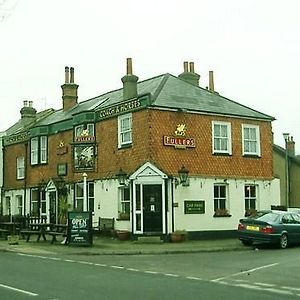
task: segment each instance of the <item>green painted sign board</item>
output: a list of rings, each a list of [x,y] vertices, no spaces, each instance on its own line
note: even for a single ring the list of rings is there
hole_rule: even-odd
[[[184,201],[184,213],[187,214],[204,214],[205,212],[205,201],[203,200],[188,200]]]
[[[68,245],[85,246],[91,246],[93,242],[92,229],[92,216],[91,212],[87,211],[82,211],[84,212],[69,212],[68,215]]]

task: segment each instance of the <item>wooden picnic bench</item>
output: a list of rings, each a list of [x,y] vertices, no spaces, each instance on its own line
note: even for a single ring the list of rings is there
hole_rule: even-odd
[[[29,242],[31,236],[33,235],[37,235],[37,242],[39,242],[41,237],[46,241],[47,240],[46,237],[47,230],[50,225],[50,224],[45,222],[47,221],[46,217],[39,218],[37,217],[29,217],[26,223],[26,228],[21,230],[20,229],[20,234],[26,238],[26,242]]]
[[[57,241],[57,238],[58,236],[67,237],[67,225],[65,224],[51,224],[50,229],[50,231],[46,233],[52,237],[51,241],[51,245],[52,244]]]
[[[98,223],[97,225],[93,227],[94,232],[97,232],[101,234],[111,235],[111,234],[114,229],[114,218],[107,218],[99,217]]]

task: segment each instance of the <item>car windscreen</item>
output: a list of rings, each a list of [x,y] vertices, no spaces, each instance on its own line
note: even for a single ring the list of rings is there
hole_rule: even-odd
[[[265,222],[276,222],[278,220],[279,216],[278,214],[270,212],[258,212],[256,215],[251,217],[251,218]]]

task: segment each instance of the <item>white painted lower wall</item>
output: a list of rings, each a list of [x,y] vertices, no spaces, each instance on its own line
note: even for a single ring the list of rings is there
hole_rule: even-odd
[[[224,179],[194,178],[190,178],[190,184],[188,188],[181,185],[174,189],[174,202],[179,206],[174,208],[174,218],[175,230],[198,231],[225,230],[232,230],[236,229],[240,218],[244,217],[245,212],[244,195],[244,188],[245,184],[254,184],[258,186],[257,205],[257,210],[270,209],[272,205],[280,205],[280,189],[279,180],[275,179],[271,181],[255,180],[243,180],[227,179],[226,181],[228,194],[227,203],[228,211],[231,217],[214,217],[214,194],[214,184],[220,183],[224,183]],[[205,214],[184,214],[184,200],[205,200]]]

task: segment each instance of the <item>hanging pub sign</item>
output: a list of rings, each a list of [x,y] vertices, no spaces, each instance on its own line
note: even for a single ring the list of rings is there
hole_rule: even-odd
[[[167,136],[167,135],[163,137],[163,142],[165,146],[172,146],[176,148],[184,149],[189,148],[193,148],[196,146],[194,138],[190,138],[185,137],[186,131],[187,129],[185,124],[178,124],[176,129],[174,133],[176,135],[174,136]]]
[[[86,211],[82,212],[69,212],[68,215],[68,236],[67,240],[69,245],[82,246],[90,246],[93,244],[92,227],[92,213],[89,211]]]

